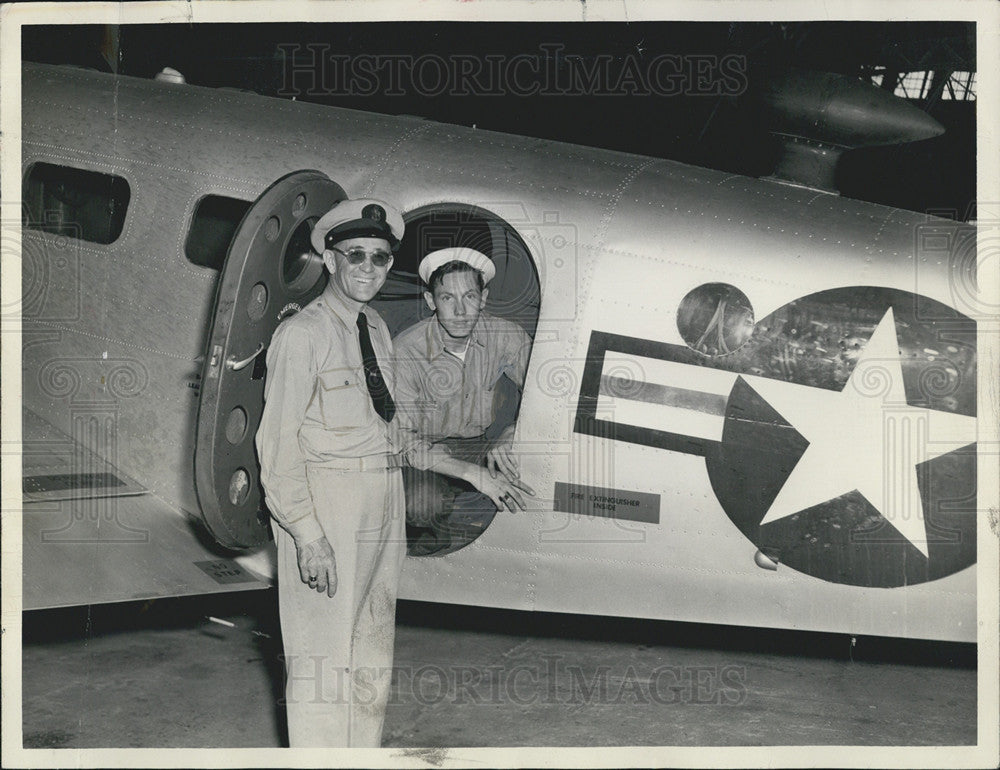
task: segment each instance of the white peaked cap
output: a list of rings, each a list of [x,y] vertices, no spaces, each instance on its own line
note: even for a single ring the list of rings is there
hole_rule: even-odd
[[[495,277],[496,269],[492,260],[484,254],[471,248],[461,247],[453,247],[435,251],[428,254],[421,260],[417,271],[424,283],[429,285],[429,280],[434,271],[443,265],[453,261],[465,262],[480,272],[483,277],[484,285]]]
[[[404,223],[401,213],[393,206],[383,201],[372,199],[342,200],[336,204],[316,222],[311,234],[311,245],[321,255],[325,249],[339,241],[359,237],[378,237],[387,240],[394,252],[403,236]]]

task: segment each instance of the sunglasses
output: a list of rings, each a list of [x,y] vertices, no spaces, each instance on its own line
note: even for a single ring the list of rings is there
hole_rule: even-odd
[[[351,265],[360,265],[368,258],[370,258],[372,265],[379,268],[387,266],[394,256],[389,252],[384,250],[377,250],[372,252],[368,252],[361,248],[355,248],[345,252],[330,245],[329,249],[343,255]]]

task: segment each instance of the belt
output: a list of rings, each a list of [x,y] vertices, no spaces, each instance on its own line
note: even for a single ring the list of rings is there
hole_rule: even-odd
[[[357,458],[333,458],[319,462],[310,462],[311,466],[326,469],[362,472],[398,469],[405,465],[402,454],[396,453],[394,454],[383,454],[373,455]]]

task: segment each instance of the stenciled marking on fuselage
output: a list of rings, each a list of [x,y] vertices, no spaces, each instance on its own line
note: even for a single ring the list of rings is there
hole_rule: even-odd
[[[659,520],[660,504],[660,495],[646,492],[594,486],[556,481],[554,489],[554,510],[573,514],[657,524]]]

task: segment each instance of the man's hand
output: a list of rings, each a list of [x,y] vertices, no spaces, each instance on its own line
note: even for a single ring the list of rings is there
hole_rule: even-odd
[[[490,497],[499,510],[506,508],[513,512],[527,510],[522,493],[533,496],[535,492],[529,486],[518,480],[510,481],[502,475],[494,478],[483,473],[480,482],[476,485],[480,492]]]
[[[512,451],[514,430],[514,426],[507,426],[486,455],[486,464],[491,476],[495,479],[499,472],[511,483],[515,482],[519,477],[518,463]]]
[[[329,542],[324,535],[317,539],[302,545],[296,544],[297,560],[301,579],[309,588],[314,589],[321,593],[326,592],[329,597],[333,597],[337,590],[338,583],[335,554]]]

